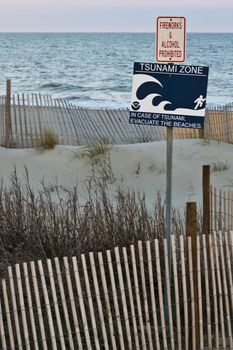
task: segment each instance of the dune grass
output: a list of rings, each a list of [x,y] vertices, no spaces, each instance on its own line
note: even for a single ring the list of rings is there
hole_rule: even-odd
[[[29,177],[26,170],[25,181],[21,184],[15,170],[11,177],[10,184],[6,187],[2,181],[0,189],[0,270],[1,276],[5,273],[7,266],[26,261],[61,256],[71,256],[86,252],[110,249],[116,246],[127,246],[139,240],[147,240],[164,237],[165,213],[163,200],[158,192],[154,202],[153,210],[148,210],[145,196],[134,192],[124,191],[117,187],[114,198],[109,196],[106,182],[96,184],[95,189],[89,187],[86,202],[80,200],[77,187],[70,190],[66,189],[66,198],[61,198],[59,186],[55,186],[53,192],[43,183],[42,190],[35,193],[31,186]],[[177,234],[184,234],[184,217],[173,209],[173,232]]]
[[[54,131],[48,128],[44,128],[43,131],[41,138],[39,139],[37,143],[37,147],[41,150],[49,150],[54,149],[57,144],[59,144],[59,140],[57,135],[56,135]]]

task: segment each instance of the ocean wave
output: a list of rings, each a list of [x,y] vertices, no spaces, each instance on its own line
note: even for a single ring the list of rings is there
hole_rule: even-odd
[[[39,88],[42,89],[59,88],[63,86],[63,84],[59,83],[45,83],[47,84],[40,85]]]
[[[63,93],[63,96],[55,97],[53,95],[54,99],[56,99],[63,98],[69,101],[87,101],[96,100],[88,96],[83,96],[75,95],[69,96],[71,95],[64,95]]]
[[[65,93],[69,95],[69,92],[75,93],[84,92],[89,92],[90,90],[90,88],[86,86],[76,85],[72,84],[60,83],[45,83],[47,84],[40,85],[38,88],[39,91],[42,90],[45,92],[53,93],[54,92],[58,93],[63,94]]]
[[[110,93],[96,92],[91,91],[87,93],[78,93],[72,94],[60,93],[56,93],[52,94],[52,98],[55,99],[65,99],[73,104],[77,106],[89,108],[129,108],[130,106],[130,93],[123,97],[122,94],[112,93],[114,92]]]

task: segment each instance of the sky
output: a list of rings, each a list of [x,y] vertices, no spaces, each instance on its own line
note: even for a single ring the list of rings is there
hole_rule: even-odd
[[[0,32],[154,32],[156,17],[161,16],[185,16],[187,21],[187,32],[233,32],[233,0],[126,0],[33,0],[1,0],[0,21]]]

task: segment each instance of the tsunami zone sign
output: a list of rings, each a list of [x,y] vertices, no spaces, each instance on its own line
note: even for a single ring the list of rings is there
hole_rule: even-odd
[[[134,66],[131,105],[129,123],[132,124],[173,127],[199,129],[204,128],[204,123],[206,100],[208,76],[209,67],[183,65],[135,62]]]

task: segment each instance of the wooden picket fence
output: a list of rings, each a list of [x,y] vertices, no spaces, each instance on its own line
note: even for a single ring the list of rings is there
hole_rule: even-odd
[[[219,107],[211,108],[213,109],[207,111],[207,119],[205,124],[204,137],[207,139],[211,140],[215,140],[228,143],[233,143],[233,104],[229,103],[223,107]]]
[[[38,94],[25,95],[13,94],[14,95],[0,97],[0,122],[1,126],[0,141],[2,146],[9,147],[22,148],[37,147],[38,141],[42,139],[45,129],[51,129],[58,137],[59,143],[65,145],[85,145],[90,144],[93,140],[103,138],[107,139],[114,144],[119,144],[143,142],[162,140],[166,140],[166,128],[162,127],[148,127],[140,125],[132,125],[128,123],[129,115],[129,111],[125,109],[119,109],[115,110],[107,109],[96,109],[80,108],[70,103],[64,99],[52,99],[51,96]],[[231,104],[224,107],[208,109],[206,113],[204,132],[203,130],[173,128],[174,138],[179,139],[186,138],[204,138],[208,140],[216,140],[226,142],[233,142],[233,107]]]
[[[196,238],[196,244],[194,249],[191,237],[172,237],[172,264],[169,270],[168,248],[166,240],[160,241],[156,240],[144,242],[139,241],[136,245],[95,253],[84,254],[79,257],[64,258],[18,264],[8,268],[8,275],[1,280],[0,293],[0,345],[2,350],[15,349],[74,349],[112,349],[117,350],[140,349],[170,349],[174,350],[203,349],[233,349],[233,333],[233,232],[218,232],[208,236],[208,248],[205,235]],[[195,284],[194,274],[198,278]]]
[[[154,141],[165,138],[162,127],[146,129],[139,125],[133,125],[129,128],[128,115],[128,110],[119,109],[115,110],[80,108],[63,99],[53,99],[48,95],[35,94],[29,95],[24,94],[20,95],[12,95],[10,100],[11,104],[11,108],[6,108],[6,96],[1,97],[0,121],[3,132],[1,136],[1,144],[7,147],[23,148],[36,147],[39,140],[43,139],[44,130],[48,129],[52,131],[58,136],[59,144],[68,145],[85,145],[90,144],[94,140],[103,138],[108,139],[110,143],[117,144]]]
[[[182,128],[173,128],[174,138],[178,139],[199,138],[203,138],[208,141],[209,140],[215,140],[220,142],[233,143],[233,104],[228,104],[228,105],[210,108],[206,109],[205,122],[203,130],[188,129]]]
[[[210,196],[211,218],[211,229],[213,230],[220,231],[218,230],[226,231],[230,232],[233,228],[233,191],[229,190],[224,190],[220,188],[212,187],[211,186]]]

